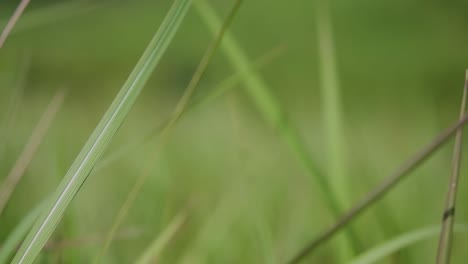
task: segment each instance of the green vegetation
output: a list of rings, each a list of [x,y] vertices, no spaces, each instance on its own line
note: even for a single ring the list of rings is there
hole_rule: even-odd
[[[85,1],[32,1],[19,19],[0,52],[0,174],[0,263],[11,263],[143,263],[286,263],[324,232],[398,168],[457,120],[468,57],[466,50],[468,21],[465,2],[395,1],[391,3],[364,1],[244,1],[234,18],[235,1],[188,0],[119,2],[110,4]],[[342,229],[304,258],[303,263],[431,263],[436,259],[441,220],[452,166],[453,141],[448,142],[384,196]],[[462,153],[453,238],[448,247],[452,263],[466,263],[466,252],[468,212],[464,203],[468,198],[468,185],[464,176],[467,166]],[[18,3],[4,3],[0,9],[0,24],[3,29]],[[224,19],[227,25],[234,16],[227,32],[219,33]],[[13,171],[15,176],[12,185],[7,180]]]

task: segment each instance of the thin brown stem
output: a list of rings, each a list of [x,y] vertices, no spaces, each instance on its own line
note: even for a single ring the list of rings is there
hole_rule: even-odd
[[[38,122],[19,157],[0,187],[0,215],[1,215],[13,192],[16,186],[22,177],[33,158],[36,152],[61,106],[63,102],[65,93],[62,89],[56,93]]]
[[[0,36],[0,48],[2,48],[5,42],[13,28],[25,9],[28,5],[30,1],[31,0],[22,0],[18,6],[14,13],[8,22]]]
[[[29,51],[23,53],[19,67],[16,72],[15,84],[13,86],[13,91],[9,100],[9,105],[5,111],[7,117],[4,123],[0,132],[0,160],[4,159],[5,150],[13,129],[18,112],[20,104],[26,84],[28,79],[29,73],[31,66],[31,55]]]
[[[298,263],[308,255],[331,238],[353,220],[382,197],[406,176],[421,164],[445,143],[450,139],[452,135],[468,121],[468,116],[464,116],[463,118],[440,134],[429,144],[419,151],[393,173],[386,178],[374,189],[369,193],[351,209],[345,214],[332,226],[311,242],[289,261],[288,263]]]
[[[138,178],[118,212],[115,220],[111,227],[106,239],[106,241],[102,249],[94,261],[94,263],[99,263],[109,247],[117,230],[120,226],[148,177],[153,167],[154,161],[157,157],[164,142],[166,142],[174,126],[186,110],[189,102],[201,78],[205,72],[221,42],[225,32],[233,20],[243,0],[236,0],[236,1],[214,40],[211,43],[201,60],[186,89],[171,115],[169,120],[162,129],[160,136],[160,140],[161,144],[155,149],[153,154],[147,162],[142,175]]]
[[[450,178],[445,207],[442,218],[442,225],[437,255],[436,259],[438,264],[445,264],[450,263],[452,238],[454,219],[456,199],[460,170],[460,162],[462,154],[462,143],[463,129],[461,126],[456,132],[452,163],[452,173]],[[468,89],[468,69],[465,75],[465,80],[459,116],[460,121],[463,117],[465,112]]]

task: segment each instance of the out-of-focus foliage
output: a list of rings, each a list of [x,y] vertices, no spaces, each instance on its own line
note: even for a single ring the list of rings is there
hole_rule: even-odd
[[[165,152],[155,162],[156,168],[138,198],[117,240],[106,256],[106,263],[131,263],[180,212],[187,210],[187,220],[161,254],[161,263],[281,263],[335,220],[318,194],[318,188],[276,132],[264,121],[239,84],[236,88],[186,114],[178,124]],[[33,1],[0,52],[0,180],[7,174],[50,98],[58,88],[68,87],[68,95],[62,109],[0,219],[0,241],[4,241],[12,229],[43,198],[55,188],[128,75],[173,1]],[[467,49],[468,5],[467,1],[355,1],[333,0],[331,6],[338,71],[341,86],[344,134],[346,143],[351,204],[368,192],[376,183],[457,118],[468,54]],[[280,47],[281,52],[258,70],[306,141],[307,148],[323,169],[327,168],[322,114],[314,1],[261,1],[245,1],[231,29],[249,58],[255,60]],[[142,169],[151,145],[147,143],[93,174],[77,196],[41,259],[42,263],[87,263],[94,257],[117,211]],[[446,147],[353,224],[364,250],[408,231],[439,223],[450,171],[451,149]],[[212,36],[196,13],[192,10],[128,118],[120,130],[107,155],[140,141],[148,132],[166,119],[185,88]],[[220,52],[205,75],[194,97],[203,98],[222,81],[236,72]],[[436,238],[415,245],[389,258],[389,263],[428,263],[434,260],[437,242]],[[465,161],[462,170],[456,223],[468,223],[467,199],[468,187],[462,173],[468,168]],[[310,259],[319,263],[334,262],[339,243],[332,240]],[[453,263],[463,263],[468,256],[463,246],[468,240],[465,233],[455,236]],[[1,1],[0,16],[3,25],[16,7],[17,1]],[[211,1],[222,16],[226,14],[231,1]],[[24,84],[18,88],[19,73],[25,60],[30,60]],[[15,92],[21,89],[17,108],[11,107]]]

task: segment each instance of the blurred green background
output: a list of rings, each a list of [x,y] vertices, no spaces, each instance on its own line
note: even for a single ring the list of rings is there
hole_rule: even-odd
[[[46,249],[37,263],[89,263],[101,248],[104,237],[133,184],[149,162],[155,167],[105,258],[106,263],[132,263],[179,212],[186,212],[187,220],[161,254],[160,263],[282,263],[337,219],[330,214],[316,184],[278,134],[261,116],[246,94],[242,84],[185,114],[159,157],[150,156],[153,143],[134,149],[91,175],[72,204],[52,240],[76,242]],[[468,1],[405,1],[335,0],[330,2],[337,69],[340,85],[346,165],[346,193],[347,205],[352,204],[457,118],[468,57]],[[66,88],[68,97],[0,219],[0,241],[4,240],[26,213],[55,188],[122,85],[165,15],[172,1],[32,1],[0,53],[0,179],[9,172],[37,122],[56,90]],[[327,169],[327,135],[324,124],[314,1],[259,1],[245,1],[230,29],[252,61],[271,55],[269,61],[259,71],[307,143],[307,148],[323,170]],[[452,143],[448,145],[352,224],[362,245],[361,252],[411,230],[440,223],[450,171]],[[170,114],[185,88],[212,36],[196,12],[191,10],[150,81],[112,143],[108,156],[125,147],[135,145]],[[194,100],[203,98],[221,82],[236,72],[219,50],[194,95]],[[384,263],[430,263],[435,259],[437,236],[388,257]],[[343,245],[332,239],[305,263],[339,263],[335,253]],[[468,223],[466,168],[463,164],[456,223]],[[465,263],[468,253],[464,249],[468,236],[462,233],[455,236],[452,263]],[[1,1],[0,17],[3,26],[16,7],[18,1]],[[211,1],[220,15],[225,15],[232,1]]]

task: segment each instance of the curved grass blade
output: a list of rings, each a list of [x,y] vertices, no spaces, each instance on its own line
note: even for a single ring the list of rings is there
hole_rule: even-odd
[[[162,24],[133,70],[129,77],[77,157],[54,194],[46,209],[41,215],[32,228],[14,259],[12,263],[32,263],[35,259],[57,226],[65,210],[80,188],[93,168],[107,148],[112,138],[124,120],[147,81],[172,39],[186,14],[191,1],[189,0],[176,0],[167,15]]]
[[[463,129],[462,127],[458,129],[455,138],[455,143],[453,152],[452,173],[449,183],[449,189],[447,193],[446,204],[444,210],[442,222],[442,226],[439,241],[436,263],[440,264],[445,263],[450,263],[453,225],[454,223],[455,206],[460,170],[460,163],[462,152],[462,143]],[[465,80],[459,116],[459,119],[462,119],[465,113],[466,103],[468,91],[468,69],[465,74]]]
[[[384,243],[368,250],[357,257],[348,264],[364,264],[379,263],[394,253],[416,243],[436,237],[439,232],[440,227],[434,226],[416,230],[403,234]],[[466,225],[456,225],[454,231],[459,233],[463,232],[464,233],[468,232],[468,229]]]
[[[305,147],[307,145],[300,136],[298,131],[291,123],[281,105],[277,100],[264,80],[254,69],[240,46],[231,34],[227,33],[222,46],[226,56],[232,65],[241,75],[245,85],[247,92],[251,99],[263,116],[279,133],[282,138],[305,167],[310,176],[318,183],[323,198],[330,209],[333,216],[338,217],[342,211],[342,206],[337,198],[334,194],[333,189],[325,176],[319,169],[316,162]],[[205,0],[195,1],[194,6],[209,29],[213,32],[219,26],[220,21],[212,7]],[[350,227],[346,233],[349,243],[356,251],[358,247],[357,237]]]
[[[120,209],[114,222],[111,227],[104,245],[103,248],[97,257],[94,262],[99,263],[101,259],[105,254],[111,243],[117,231],[127,214],[150,173],[157,155],[169,136],[174,126],[186,110],[190,99],[192,96],[203,74],[204,74],[224,36],[224,34],[235,16],[243,0],[236,0],[229,14],[220,29],[218,34],[206,51],[181,98],[177,104],[168,121],[163,128],[160,134],[160,140],[161,144],[155,149],[147,163],[142,175],[137,180]]]
[[[387,177],[375,188],[371,191],[352,208],[337,221],[334,225],[329,228],[314,240],[308,244],[291,259],[288,263],[298,263],[331,238],[367,209],[381,198],[394,187],[406,176],[425,161],[437,150],[453,136],[459,128],[465,125],[468,121],[468,116],[464,116],[462,119],[444,131],[439,135],[429,144],[420,150],[393,173]]]

